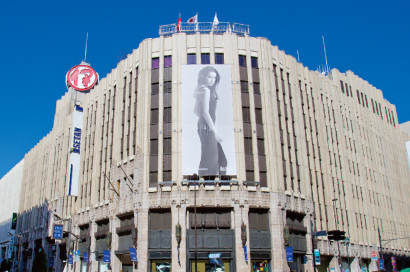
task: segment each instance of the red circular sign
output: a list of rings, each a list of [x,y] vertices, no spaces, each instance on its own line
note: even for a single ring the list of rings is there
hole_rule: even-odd
[[[98,80],[98,76],[94,69],[89,66],[85,65],[77,65],[70,69],[66,76],[66,79],[69,85],[75,89],[81,91],[86,91],[90,89],[96,84]]]

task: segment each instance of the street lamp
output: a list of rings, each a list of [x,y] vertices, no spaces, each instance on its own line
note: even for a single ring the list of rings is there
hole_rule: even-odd
[[[339,201],[337,200],[339,199],[336,198],[332,199],[333,205],[333,206],[335,221],[335,227],[336,231],[338,229],[337,222],[336,205],[336,201]],[[340,270],[338,271],[341,271],[340,252],[339,243],[338,239],[336,242],[337,242],[337,247],[338,251],[337,256],[339,267]]]

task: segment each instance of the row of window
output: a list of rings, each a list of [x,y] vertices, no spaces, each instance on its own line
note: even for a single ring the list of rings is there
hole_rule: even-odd
[[[366,94],[364,94],[358,90],[356,90],[357,97],[359,105],[360,104],[364,106],[362,107],[366,107],[369,108],[368,100]],[[383,115],[380,103],[376,102],[372,98],[371,101],[373,113],[377,113],[383,120]],[[346,83],[344,83],[341,79],[340,81],[342,93],[346,93],[347,96],[349,96],[349,92],[351,97],[353,97],[351,86]],[[392,111],[386,107],[385,108],[386,116],[386,120],[391,124],[395,126],[396,126],[394,116]]]

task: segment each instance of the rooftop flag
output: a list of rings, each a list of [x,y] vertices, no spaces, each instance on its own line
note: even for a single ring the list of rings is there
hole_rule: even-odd
[[[219,21],[217,17],[217,13],[215,13],[215,15],[213,23],[214,26],[219,24]]]
[[[193,23],[197,23],[198,21],[198,16],[196,13],[196,15],[190,18],[187,22],[193,24]]]
[[[180,32],[181,32],[181,16],[179,13],[179,17],[177,25],[177,31]]]

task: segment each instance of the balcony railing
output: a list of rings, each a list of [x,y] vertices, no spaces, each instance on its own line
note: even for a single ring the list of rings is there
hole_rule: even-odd
[[[249,25],[234,23],[232,25],[228,22],[219,22],[217,25],[212,22],[206,22],[190,23],[182,22],[179,31],[176,24],[163,25],[159,27],[159,32],[160,36],[168,36],[177,33],[195,34],[196,33],[211,33],[215,34],[232,33],[237,33],[235,34],[246,36],[250,34]]]

